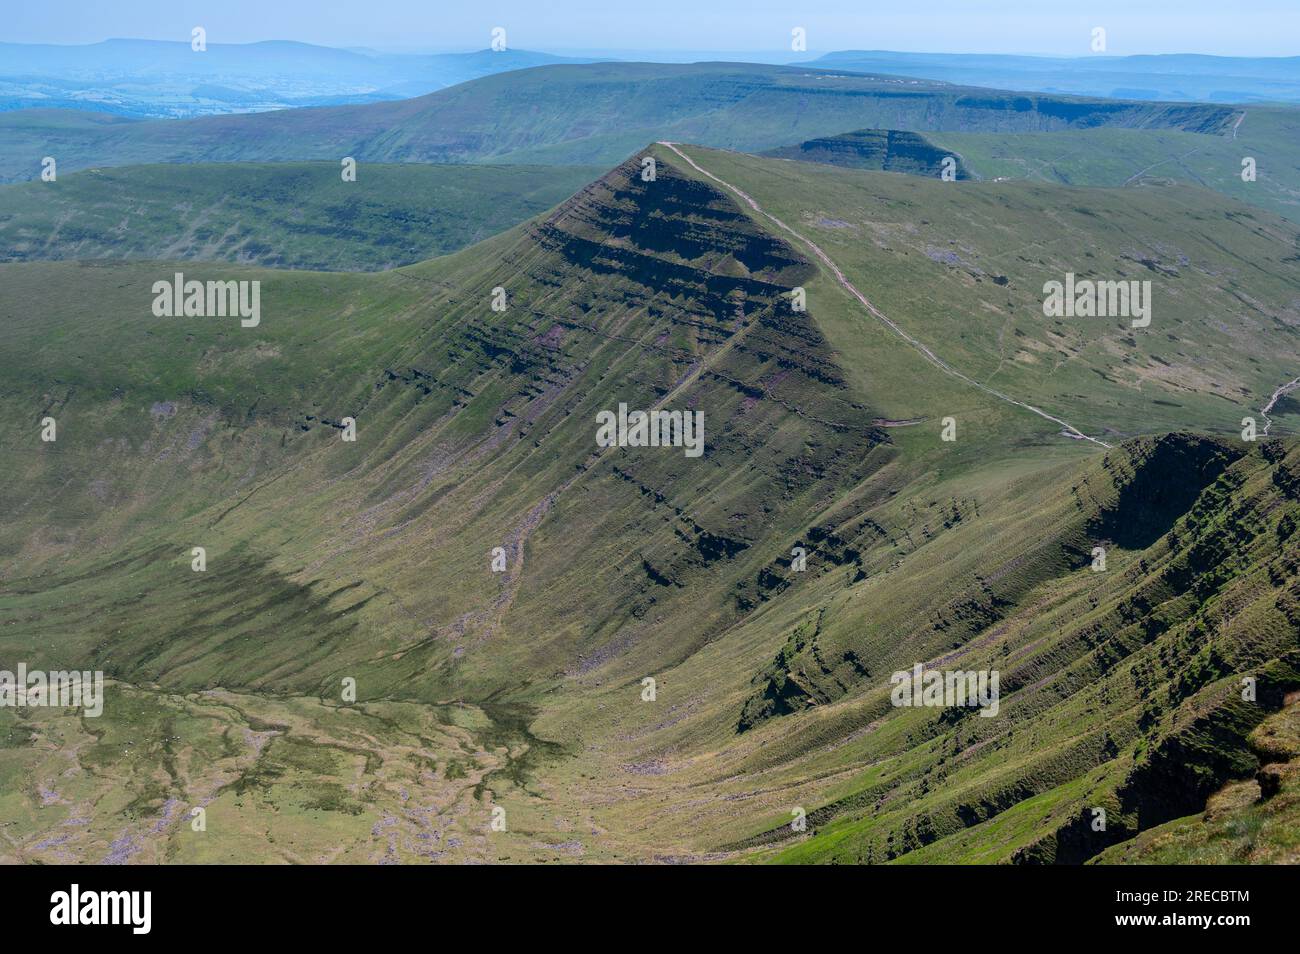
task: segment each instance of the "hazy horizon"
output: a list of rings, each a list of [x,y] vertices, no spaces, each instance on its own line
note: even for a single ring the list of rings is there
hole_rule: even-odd
[[[8,10],[0,41],[79,45],[115,39],[188,40],[191,28],[202,25],[211,44],[289,40],[330,47],[396,53],[470,52],[487,48],[493,28],[505,27],[511,48],[557,53],[621,57],[656,54],[797,57],[789,48],[792,28],[805,29],[807,57],[846,50],[916,53],[961,53],[1060,57],[1093,55],[1089,42],[1095,26],[1107,30],[1107,56],[1180,53],[1252,57],[1297,56],[1294,37],[1300,36],[1300,9],[1285,0],[1262,0],[1245,11],[1204,0],[1189,0],[1174,7],[1169,2],[1100,0],[1081,12],[1029,0],[983,0],[959,10],[887,12],[844,0],[820,4],[817,13],[786,4],[721,0],[705,9],[682,0],[666,0],[651,11],[624,12],[590,0],[577,0],[545,9],[517,0],[504,0],[480,9],[432,11],[413,0],[380,0],[361,6],[337,0],[308,4],[296,0],[272,7],[247,0],[232,0],[218,8],[204,3],[126,0],[109,8],[80,1],[59,6],[21,5]]]
[[[679,62],[738,59],[755,56],[759,62],[806,62],[832,53],[851,52],[888,55],[993,56],[1040,58],[1047,60],[1090,59],[1119,59],[1138,56],[1202,56],[1229,59],[1283,59],[1300,58],[1300,53],[1256,54],[1213,53],[1189,49],[1159,52],[1107,53],[1055,53],[1038,50],[978,51],[843,46],[832,49],[811,49],[798,53],[781,49],[714,50],[710,49],[672,48],[523,47],[511,45],[513,51],[540,53],[567,57],[604,58],[633,61],[638,57],[675,60]],[[478,46],[450,47],[414,47],[319,43],[285,36],[243,41],[210,42],[209,46],[245,46],[263,43],[295,43],[350,52],[385,55],[450,55],[486,52],[492,48],[486,43]],[[84,47],[110,42],[173,42],[189,45],[189,38],[130,36],[109,36],[98,40],[61,42],[0,39],[0,43],[17,43],[34,46]]]

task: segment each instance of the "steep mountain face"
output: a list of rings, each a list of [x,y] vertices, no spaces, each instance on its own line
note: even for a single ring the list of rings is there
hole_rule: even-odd
[[[474,253],[371,279],[262,274],[264,321],[254,330],[155,319],[148,311],[148,273],[100,291],[97,302],[116,322],[104,341],[146,365],[174,353],[174,375],[160,382],[101,361],[102,379],[74,380],[86,364],[58,346],[37,344],[49,321],[19,327],[33,336],[22,402],[37,401],[60,421],[62,439],[43,447],[18,425],[9,438],[29,449],[13,460],[9,573],[21,575],[46,632],[61,628],[68,593],[89,585],[106,598],[115,587],[103,553],[122,553],[112,566],[150,579],[147,597],[76,630],[78,644],[123,677],[197,688],[217,676],[226,685],[312,690],[350,665],[393,692],[498,691],[520,672],[549,676],[589,654],[623,656],[660,628],[650,655],[686,654],[735,613],[734,587],[791,547],[796,527],[889,454],[887,437],[849,388],[809,312],[793,310],[792,289],[813,271],[805,257],[758,227],[721,194],[666,165],[647,183],[635,158],[540,220]],[[703,413],[703,454],[682,447],[602,448],[596,444],[597,414],[621,407]],[[257,639],[280,610],[318,614],[310,646]],[[239,559],[214,560],[202,591],[173,565],[201,537]],[[235,618],[216,609],[239,587],[265,591],[262,609]],[[187,609],[168,639],[144,621],[172,603]],[[43,305],[78,325],[84,305],[71,295]],[[340,441],[340,421],[350,415],[359,422],[355,446]],[[360,290],[386,301],[376,315],[360,312]],[[506,553],[506,569],[488,572],[494,546]],[[296,495],[271,490],[281,479],[300,489]],[[20,293],[5,303],[11,315],[23,309]],[[495,288],[502,289],[504,311],[491,309]],[[50,540],[50,522],[66,530]]]
[[[780,158],[822,163],[850,168],[870,169],[939,177],[943,171],[945,158],[952,158],[953,179],[968,179],[972,176],[959,157],[936,146],[920,134],[896,130],[861,130],[836,136],[813,139],[797,145],[768,151],[765,155]]]
[[[1078,863],[1154,825],[1197,811],[1226,780],[1253,776],[1260,764],[1246,736],[1300,684],[1300,619],[1296,618],[1298,503],[1290,476],[1298,461],[1296,446],[1273,441],[1251,451],[1186,434],[1133,442],[1081,470],[1054,473],[1031,521],[1011,521],[987,498],[972,515],[860,584],[864,598],[833,601],[795,630],[764,681],[797,686],[810,697],[807,706],[772,707],[736,730],[760,735],[744,765],[755,775],[788,758],[805,778],[842,764],[866,766],[829,801],[807,807],[810,836],[801,836],[783,822],[732,847],[794,841],[778,861],[990,861]],[[981,719],[973,709],[901,709],[891,704],[889,673],[910,670],[916,660],[928,669],[1001,672],[998,716]],[[866,674],[845,691],[841,673],[829,667],[836,629],[853,639],[852,654]],[[896,574],[906,581],[941,573],[949,587],[970,587],[945,605],[889,581]],[[1105,570],[1089,565],[1092,544],[1107,549]],[[879,544],[862,548],[869,567],[886,556]],[[892,644],[870,639],[876,624],[893,634]],[[873,590],[902,605],[885,607],[868,595]],[[1251,697],[1243,700],[1244,677],[1254,680]],[[1104,829],[1094,828],[1097,808],[1105,810]],[[973,550],[972,572],[958,562]],[[741,717],[757,712],[751,697]],[[823,748],[814,741],[843,739]]]
[[[528,672],[609,662],[617,669],[688,654],[736,613],[728,593],[739,576],[789,548],[789,535],[860,473],[870,471],[888,456],[888,439],[853,395],[810,313],[793,310],[791,290],[813,273],[805,257],[761,229],[717,191],[662,163],[653,182],[643,181],[635,158],[537,224],[488,279],[517,294],[503,321],[474,321],[436,366],[451,365],[439,381],[479,395],[492,393],[494,418],[514,440],[480,479],[486,484],[500,473],[537,473],[534,482],[544,488],[525,522],[498,530],[514,557],[536,521],[535,550],[498,616],[472,635],[479,640],[504,637],[492,651],[493,667],[515,654]],[[679,448],[598,449],[593,442],[597,414],[621,407],[702,413],[705,452],[695,459]],[[457,677],[482,665],[469,651],[455,666]],[[480,491],[462,474],[448,499]],[[510,373],[501,384],[489,386],[481,377],[493,367]]]
[[[489,76],[414,99],[352,106],[308,108],[177,121],[113,122],[82,114],[35,110],[0,113],[0,181],[38,177],[41,156],[54,155],[62,170],[146,162],[338,160],[347,155],[368,162],[467,162],[616,163],[648,141],[668,138],[754,152],[866,127],[906,130],[1021,132],[1108,127],[1179,130],[1215,136],[1229,135],[1240,113],[1223,106],[1114,101],[1000,92],[921,81],[752,64],[662,64],[608,63],[546,66]]]
[[[82,725],[60,712],[0,711],[0,777],[24,780],[2,810],[17,822],[4,857],[58,861],[64,853],[221,861],[259,850],[292,860],[743,857],[758,860],[1085,860],[1138,831],[1197,810],[1225,780],[1256,770],[1244,737],[1300,682],[1295,673],[1300,449],[1275,435],[1254,443],[1164,427],[1223,399],[1201,395],[1162,412],[1150,386],[1127,403],[1060,384],[1131,363],[1088,340],[1114,330],[1064,327],[1074,349],[1059,376],[1002,376],[969,312],[942,308],[951,287],[994,296],[1029,295],[1031,267],[1004,253],[1034,241],[1030,196],[982,196],[968,186],[687,150],[748,200],[658,145],[644,149],[546,215],[454,255],[381,274],[288,273],[214,265],[37,263],[0,266],[0,314],[8,332],[0,385],[0,487],[0,659],[104,670],[114,680],[102,724]],[[885,312],[960,369],[1091,423],[1146,420],[1147,433],[1111,448],[1062,438],[1059,425],[948,373],[860,306],[810,246],[749,205],[753,201],[805,232],[874,298],[889,278]],[[182,268],[188,277],[261,281],[262,320],[155,317],[150,288]],[[916,666],[1000,672],[1000,714],[892,704],[891,675]],[[1286,266],[1263,254],[1249,274],[1197,247],[1185,268],[1199,295],[1247,294],[1258,313],[1275,312]],[[702,413],[703,449],[600,440],[605,413]],[[1251,387],[1281,372],[1290,325],[1258,323],[1258,365],[1216,361]],[[1272,243],[1277,221],[1214,222],[1217,241]],[[221,823],[210,841],[185,840],[176,807],[203,803]],[[1067,217],[1079,248],[1100,247],[1108,221],[1076,210]],[[983,246],[990,202],[1027,229]],[[929,255],[928,229],[950,229],[965,265]],[[1180,204],[1147,198],[1146,229],[1181,222]],[[1189,312],[1175,328],[1180,339],[1214,342],[1206,324]],[[487,828],[496,804],[513,820],[500,839]],[[263,832],[280,826],[295,842],[267,847]],[[40,440],[42,418],[57,419],[58,441]],[[1240,699],[1242,676],[1257,679],[1257,701]],[[790,830],[792,809],[806,809],[808,833]],[[1087,823],[1095,806],[1109,813],[1104,833]],[[938,436],[952,414],[958,440]]]
[[[1283,708],[1260,723],[1247,737],[1248,750],[1261,766],[1252,777],[1234,779],[1209,798],[1203,812],[1150,828],[1094,857],[1095,864],[1296,864],[1300,859],[1296,847],[1296,835],[1300,820],[1300,704],[1300,694],[1292,693],[1285,699]]]
[[[1300,685],[1300,551],[1295,534],[1299,513],[1293,476],[1300,459],[1296,448],[1276,442],[1263,445],[1259,459],[1243,458],[1216,478],[1156,546],[1151,548],[1154,579],[1136,579],[1121,635],[1139,631],[1150,645],[1131,666],[1120,665],[1113,650],[1105,669],[1117,668],[1143,695],[1135,726],[1145,737],[1114,769],[1099,778],[1094,792],[1109,815],[1105,832],[1094,832],[1088,820],[1075,819],[1013,855],[1013,861],[1076,863],[1153,826],[1199,810],[1224,781],[1253,775],[1264,761],[1249,743],[1249,734]]]

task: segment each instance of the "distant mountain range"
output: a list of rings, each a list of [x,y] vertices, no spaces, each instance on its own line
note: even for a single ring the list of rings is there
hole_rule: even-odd
[[[611,56],[564,56],[521,50],[396,55],[361,49],[346,50],[288,41],[211,45],[198,53],[185,41],[114,39],[86,45],[0,43],[0,111],[42,107],[77,108],[143,118],[178,118],[306,106],[342,105],[411,98],[491,74],[549,64],[639,60],[679,63],[692,57],[683,53],[615,51]],[[842,51],[799,64],[826,69],[937,80],[963,85],[1144,100],[1223,102],[1300,102],[1300,58],[1248,58],[1193,55],[1057,58],[1033,56]],[[789,54],[699,54],[695,59],[742,59],[766,64],[789,63]]]
[[[649,142],[667,138],[747,151],[765,150],[866,128],[999,133],[1060,131],[1108,126],[1229,135],[1241,111],[1219,105],[1110,100],[1012,93],[903,78],[843,74],[800,67],[726,63],[693,64],[597,63],[548,65],[491,76],[404,101],[169,121],[138,121],[82,111],[44,110],[0,113],[0,182],[38,176],[41,156],[57,156],[60,170],[134,163],[329,160],[350,156],[369,162],[499,162],[539,164],[613,164]]]
[[[34,109],[0,112],[0,183],[38,178],[43,156],[56,156],[60,175],[80,169],[163,163],[338,161],[349,156],[366,163],[474,163],[609,166],[662,139],[865,168],[938,176],[945,157],[953,157],[960,178],[1035,180],[1065,184],[1122,187],[1144,182],[1188,181],[1299,221],[1300,205],[1292,185],[1300,167],[1293,145],[1300,130],[1300,111],[1289,105],[1233,107],[1221,104],[1115,99],[999,90],[893,76],[866,75],[798,66],[726,63],[675,64],[604,62],[546,65],[487,76],[410,99],[175,120],[145,120],[86,110]],[[1250,157],[1260,171],[1256,181],[1242,180],[1243,157]],[[379,265],[411,259],[381,255]]]
[[[209,44],[204,52],[195,52],[188,42],[115,39],[81,46],[0,43],[0,110],[51,107],[87,109],[146,118],[185,117],[292,107],[394,100],[416,96],[494,73],[546,64],[588,62],[592,60],[518,50],[428,54],[393,54],[332,48],[291,41],[273,41],[245,44]]]

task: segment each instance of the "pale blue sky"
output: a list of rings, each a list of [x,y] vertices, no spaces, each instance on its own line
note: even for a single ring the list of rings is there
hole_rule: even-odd
[[[806,27],[810,55],[845,49],[1088,55],[1091,28],[1106,27],[1109,54],[1180,52],[1262,56],[1300,54],[1300,0],[918,0],[817,0],[813,2],[754,0],[410,0],[74,0],[46,2],[6,2],[0,22],[0,41],[83,43],[114,37],[188,40],[191,26],[205,26],[210,43],[288,39],[327,45],[434,51],[484,49],[494,26],[506,27],[510,47],[558,52],[659,50],[756,52],[788,50],[791,27]]]

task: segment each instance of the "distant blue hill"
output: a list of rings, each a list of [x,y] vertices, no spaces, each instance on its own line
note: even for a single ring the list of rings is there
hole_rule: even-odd
[[[496,73],[548,64],[593,62],[591,58],[567,57],[522,50],[432,54],[391,54],[330,48],[292,41],[270,41],[246,44],[209,43],[206,51],[195,52],[187,41],[116,39],[85,45],[0,43],[0,110],[40,107],[75,108],[143,117],[183,117],[312,105],[334,105],[409,98]]]
[[[808,61],[805,65],[863,73],[890,74],[994,88],[1150,100],[1237,103],[1260,102],[1300,102],[1300,57],[1226,57],[1189,54],[1072,57],[1068,58],[982,54],[908,53],[884,51],[840,51]]]

